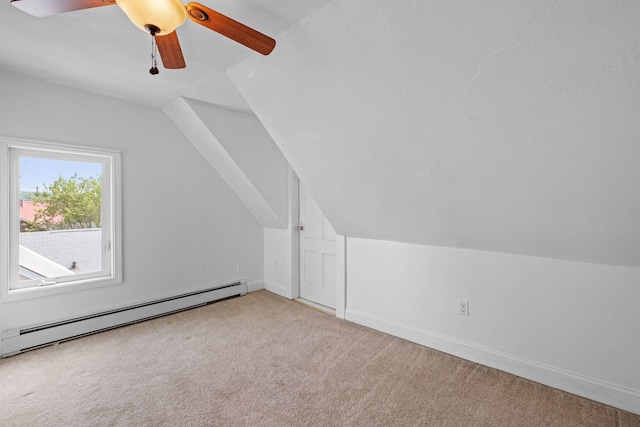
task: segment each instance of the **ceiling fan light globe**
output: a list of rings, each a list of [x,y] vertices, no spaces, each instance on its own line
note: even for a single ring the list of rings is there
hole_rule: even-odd
[[[159,28],[159,32],[155,35],[165,35],[171,33],[178,27],[183,24],[186,18],[186,10],[180,0],[116,0],[117,5],[121,8],[132,22],[143,31],[148,32],[145,26],[153,26]]]

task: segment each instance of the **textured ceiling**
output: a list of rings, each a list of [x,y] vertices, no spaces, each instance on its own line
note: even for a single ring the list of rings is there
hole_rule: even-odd
[[[188,20],[177,31],[188,68],[179,70],[166,70],[160,67],[160,75],[149,75],[151,42],[149,36],[134,26],[117,6],[104,7],[39,18],[24,13],[11,5],[9,0],[0,2],[0,68],[73,87],[156,107],[162,107],[179,95],[239,110],[249,111],[248,105],[225,73],[231,66],[251,56],[258,56],[260,60],[269,61],[270,57],[265,57]],[[326,4],[330,0],[271,0],[267,2],[258,0],[202,0],[201,3],[276,39],[296,23]]]
[[[640,40],[640,3],[636,1],[528,0],[393,2],[382,0],[336,0],[288,31],[279,42],[279,50],[268,63],[249,58],[230,70],[231,77],[340,235],[640,267]]]

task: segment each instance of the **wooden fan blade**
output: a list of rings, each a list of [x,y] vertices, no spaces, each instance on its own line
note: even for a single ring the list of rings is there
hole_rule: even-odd
[[[166,35],[160,36],[155,36],[156,42],[165,69],[178,69],[187,67],[181,50],[176,30]]]
[[[191,2],[186,5],[187,13],[188,17],[195,22],[210,29],[243,45],[264,55],[268,55],[274,48],[276,43],[274,39],[263,34],[245,25],[200,4],[195,2]]]
[[[60,14],[73,11],[112,5],[116,5],[115,0],[11,0],[11,4],[24,12],[37,17],[42,17]]]

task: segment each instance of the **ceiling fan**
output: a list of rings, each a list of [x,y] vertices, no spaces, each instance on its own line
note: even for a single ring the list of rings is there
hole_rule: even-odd
[[[156,42],[165,69],[180,69],[186,66],[175,28],[183,24],[188,17],[195,22],[264,55],[268,55],[274,48],[276,43],[274,39],[205,6],[195,2],[191,2],[184,6],[180,0],[11,0],[11,4],[24,12],[37,17],[50,16],[68,12],[117,4],[135,25],[144,31],[150,33]],[[157,74],[157,67],[152,65],[151,74]]]

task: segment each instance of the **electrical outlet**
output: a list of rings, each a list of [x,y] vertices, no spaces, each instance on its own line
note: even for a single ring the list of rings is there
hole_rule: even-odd
[[[242,264],[243,263],[237,263],[236,268],[236,272],[241,272],[243,267]]]
[[[458,314],[463,315],[469,316],[469,301],[467,300],[458,300]]]

